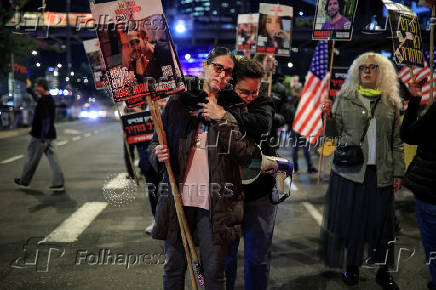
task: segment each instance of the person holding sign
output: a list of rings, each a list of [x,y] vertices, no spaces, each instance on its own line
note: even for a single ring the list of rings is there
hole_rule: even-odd
[[[241,237],[242,230],[243,210],[243,197],[242,184],[239,166],[249,163],[255,150],[254,141],[241,132],[235,117],[223,108],[230,107],[235,110],[243,105],[240,99],[233,94],[223,92],[233,74],[234,60],[230,50],[223,48],[215,48],[209,54],[204,64],[205,82],[202,90],[186,92],[171,97],[162,114],[163,126],[167,136],[168,145],[158,145],[155,139],[152,144],[154,148],[150,157],[154,163],[171,160],[176,182],[181,185],[180,192],[188,222],[194,237],[198,237],[201,263],[203,267],[206,289],[225,289],[225,259],[229,243]],[[163,288],[172,290],[184,288],[185,273],[187,268],[183,244],[180,237],[175,208],[172,195],[160,189],[154,227],[152,233],[153,238],[165,240],[165,260],[163,278]],[[169,184],[168,174],[164,172],[163,184]]]
[[[412,145],[418,145],[417,153],[408,168],[404,181],[404,185],[414,193],[416,202],[416,212],[418,224],[421,233],[422,243],[424,247],[429,268],[432,278],[432,282],[428,286],[429,289],[435,289],[436,281],[436,193],[435,189],[436,179],[436,153],[434,149],[436,145],[435,136],[434,124],[436,124],[436,103],[433,103],[421,118],[418,118],[418,111],[422,96],[422,86],[426,79],[422,81],[412,79],[409,88],[411,96],[400,131],[401,139],[406,143]]]
[[[329,20],[326,21],[322,27],[322,30],[346,30],[350,29],[351,23],[345,16],[341,15],[340,10],[341,12],[344,5],[344,4],[343,0],[327,0],[325,6],[325,10],[326,12],[329,16]]]
[[[349,285],[356,285],[359,280],[359,267],[363,264],[365,244],[368,244],[368,257],[365,261],[365,265],[375,268],[379,265],[375,281],[385,289],[398,289],[397,285],[388,271],[388,267],[393,265],[394,227],[394,191],[400,190],[404,173],[404,161],[403,144],[400,138],[400,125],[399,112],[402,105],[399,97],[398,80],[393,64],[383,55],[374,53],[366,53],[359,56],[350,67],[345,81],[336,99],[332,112],[336,125],[339,141],[334,156],[329,186],[326,196],[326,204],[321,235],[321,245],[320,252],[327,266],[341,268],[346,260],[346,271],[343,277],[344,282]],[[323,106],[323,111],[329,115],[330,111],[330,104],[328,100]]]

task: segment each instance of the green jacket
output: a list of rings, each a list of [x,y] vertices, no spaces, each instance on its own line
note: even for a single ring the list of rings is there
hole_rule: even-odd
[[[376,125],[376,155],[377,181],[378,187],[393,186],[393,178],[396,177],[402,178],[404,174],[404,163],[403,144],[399,135],[400,128],[399,111],[391,106],[380,101],[377,106],[375,111]],[[332,114],[336,121],[336,128],[340,144],[347,144],[358,145],[362,136],[366,125],[370,118],[370,113],[369,102],[356,92],[352,95],[341,95],[337,97],[332,110]],[[368,159],[368,141],[366,135],[362,147],[364,155],[364,164],[359,168],[341,168],[332,164],[332,169],[342,177],[357,183],[363,183]]]

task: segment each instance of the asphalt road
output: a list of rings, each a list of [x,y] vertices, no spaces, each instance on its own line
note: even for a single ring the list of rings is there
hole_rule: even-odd
[[[162,289],[163,242],[150,239],[143,230],[151,221],[151,211],[144,187],[131,185],[122,191],[126,182],[122,175],[125,171],[123,160],[119,123],[106,121],[83,121],[58,124],[57,154],[66,179],[66,193],[54,195],[47,189],[50,184],[47,158],[43,157],[29,189],[20,189],[14,186],[13,178],[21,174],[29,136],[26,134],[0,139],[0,278],[0,289]],[[279,206],[273,241],[273,249],[269,289],[348,289],[341,280],[339,271],[326,268],[316,256],[328,174],[324,174],[320,186],[316,181],[316,176],[304,173],[306,166],[301,155],[300,160],[301,173],[294,177],[293,197]],[[403,190],[397,194],[397,215],[401,223],[402,231],[398,237],[397,251],[403,247],[397,272],[393,274],[401,289],[425,289],[429,276],[416,222],[413,198],[409,192]],[[375,282],[375,269],[361,269],[361,283],[352,289],[381,289]],[[238,274],[237,289],[243,289],[243,250],[241,246]],[[122,205],[117,207],[106,193],[117,193]],[[186,278],[186,288],[190,289],[190,279]],[[288,157],[289,151],[285,149],[280,153]]]

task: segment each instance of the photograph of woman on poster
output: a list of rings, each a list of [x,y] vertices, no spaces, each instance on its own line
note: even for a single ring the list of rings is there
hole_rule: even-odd
[[[328,20],[326,21],[322,27],[322,30],[346,30],[350,28],[351,24],[350,20],[341,14],[341,11],[343,11],[344,5],[344,1],[342,0],[327,0],[324,7],[325,11],[328,16]]]
[[[260,14],[259,36],[267,37],[267,42],[263,46],[267,47],[282,48],[289,48],[290,38],[290,20],[286,20],[281,17],[276,15]]]

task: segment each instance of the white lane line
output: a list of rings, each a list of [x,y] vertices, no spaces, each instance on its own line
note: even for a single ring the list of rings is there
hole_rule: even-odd
[[[113,189],[111,190],[117,189],[121,189],[126,188],[129,184],[130,180],[128,179],[127,178],[127,173],[119,173],[117,176],[110,181],[104,185],[104,189]]]
[[[73,141],[77,141],[81,139],[81,137],[79,136],[75,136],[77,137],[73,137],[72,140]]]
[[[78,130],[74,129],[65,129],[64,132],[64,134],[74,135],[78,135],[82,133]]]
[[[302,204],[306,209],[309,213],[315,220],[318,224],[320,227],[322,223],[322,216],[321,214],[311,203],[307,202],[302,202]]]
[[[84,137],[90,137],[92,135],[90,133],[86,133],[85,135],[84,133]]]
[[[69,142],[66,140],[62,140],[55,142],[55,145],[58,146],[63,146],[67,144]]]
[[[98,130],[94,130],[93,133],[96,134],[100,132]]]
[[[76,211],[60,225],[46,237],[44,238],[43,242],[76,242],[78,239],[78,237],[91,223],[108,205],[106,202],[87,202]]]
[[[16,155],[18,156],[14,156],[8,159],[4,160],[1,162],[0,162],[1,164],[5,164],[13,162],[20,159],[24,157],[23,155]]]

